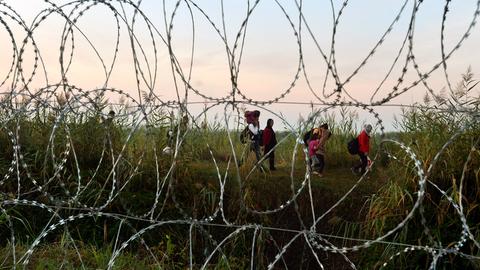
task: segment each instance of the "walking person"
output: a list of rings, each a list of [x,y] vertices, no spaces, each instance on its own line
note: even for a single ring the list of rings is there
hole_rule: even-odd
[[[261,139],[260,135],[259,118],[260,112],[256,110],[257,111],[253,111],[253,121],[247,125],[251,135],[250,140],[250,151],[254,151],[257,161],[258,162],[259,162],[261,158],[260,149],[260,139]]]
[[[319,128],[315,128],[315,127],[305,133],[303,137],[303,141],[306,148],[308,149],[309,142],[314,134],[318,134],[319,132]]]
[[[269,161],[269,167],[271,171],[272,171],[276,170],[275,165],[275,161],[274,148],[277,144],[276,135],[273,129],[273,125],[274,123],[273,119],[267,119],[267,124],[262,134],[262,138],[264,149],[264,156],[268,157]]]
[[[310,160],[309,165],[310,171],[314,174],[320,175],[319,170],[320,161],[316,153],[319,147],[320,141],[319,137],[319,133],[314,133],[310,138],[308,146],[308,155]]]
[[[372,126],[369,124],[365,124],[364,128],[357,138],[359,147],[358,150],[358,154],[360,158],[360,163],[357,165],[351,168],[353,173],[357,173],[364,174],[368,165],[369,158],[368,157],[370,140],[370,136],[372,131]]]
[[[309,151],[310,147],[309,144],[312,139],[313,141],[313,136],[316,135],[318,140],[318,137],[320,129],[318,128],[312,128],[304,134],[303,139],[304,144],[307,150],[307,154],[309,158],[308,168],[311,170],[312,170],[312,159],[310,158]]]
[[[317,149],[315,153],[318,160],[318,164],[316,168],[318,173],[321,178],[322,178],[325,165],[325,157],[326,141],[330,138],[331,134],[331,133],[328,128],[328,124],[324,123],[326,124],[322,124],[319,128],[319,140]]]

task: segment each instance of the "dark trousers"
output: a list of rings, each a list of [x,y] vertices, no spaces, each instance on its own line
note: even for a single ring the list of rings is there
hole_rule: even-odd
[[[254,141],[251,141],[250,147],[250,151],[252,151],[256,154],[255,155],[258,163],[261,159],[260,149],[259,142],[256,140],[252,140]]]
[[[325,166],[325,162],[324,155],[318,154],[316,154],[317,158],[318,158],[319,162],[316,167],[316,169],[319,173],[323,173],[324,168]]]
[[[258,140],[252,140],[250,146],[250,151],[253,151],[255,154],[257,161],[257,167],[259,167],[262,172],[265,172],[265,170],[263,166],[260,162],[262,156],[261,155],[260,147],[259,142]]]
[[[275,157],[274,150],[269,153],[268,152],[274,147],[265,147],[264,152],[264,156],[267,156],[269,160],[269,168],[271,169],[275,169]]]
[[[310,158],[310,164],[311,170],[315,171],[319,173],[323,173],[323,171],[325,166],[325,162],[324,155],[319,154],[315,154],[315,156],[312,156],[311,160]],[[315,158],[319,161],[315,163],[312,162],[313,158]]]
[[[368,163],[367,157],[363,152],[359,152],[358,154],[360,158],[361,162],[361,163],[354,167],[358,171],[360,168],[360,173],[365,173]]]

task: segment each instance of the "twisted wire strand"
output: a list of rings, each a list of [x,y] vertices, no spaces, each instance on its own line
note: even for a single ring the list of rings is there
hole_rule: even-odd
[[[52,235],[64,232],[71,241],[83,268],[85,264],[68,227],[88,222],[96,223],[100,217],[116,221],[118,226],[107,268],[112,269],[121,254],[135,242],[141,243],[158,266],[161,262],[144,236],[168,226],[176,226],[188,230],[188,267],[204,269],[219,256],[228,264],[228,243],[243,238],[252,239],[248,254],[250,269],[257,269],[259,241],[272,241],[276,253],[268,263],[267,269],[273,269],[281,263],[288,268],[286,256],[300,240],[306,252],[310,252],[317,266],[324,270],[328,264],[321,255],[338,253],[349,268],[357,269],[353,259],[347,255],[379,245],[390,245],[400,249],[383,261],[382,267],[389,267],[400,256],[415,252],[426,253],[431,257],[429,267],[435,270],[447,255],[454,255],[467,260],[480,260],[476,254],[468,254],[461,250],[469,242],[480,249],[478,241],[463,204],[466,175],[474,156],[478,151],[478,140],[472,144],[462,168],[457,197],[431,180],[432,170],[440,170],[439,159],[468,129],[479,123],[478,102],[467,103],[456,98],[449,74],[449,61],[472,34],[480,13],[480,0],[475,1],[475,8],[468,26],[449,51],[446,47],[447,13],[456,6],[449,0],[445,0],[440,27],[440,59],[432,66],[420,66],[415,49],[416,25],[425,1],[403,1],[384,31],[351,72],[344,77],[338,63],[338,35],[350,4],[348,0],[337,3],[329,1],[332,25],[328,47],[320,46],[322,37],[313,31],[310,19],[305,13],[307,0],[295,0],[293,10],[283,1],[248,1],[239,28],[230,37],[226,1],[219,2],[221,23],[215,23],[215,16],[197,0],[162,1],[160,14],[164,30],[147,15],[146,0],[71,0],[60,4],[45,0],[46,7],[37,13],[30,24],[6,1],[0,1],[0,26],[11,45],[5,73],[0,75],[0,124],[11,152],[0,181],[0,208],[10,235],[11,260],[13,267],[28,267],[34,252]],[[337,200],[322,211],[316,208],[307,150],[301,141],[302,134],[326,113],[339,108],[350,108],[367,113],[380,133],[379,149],[372,161],[372,166],[349,187]],[[416,199],[401,221],[383,234],[372,239],[355,238],[321,232],[320,224],[366,182],[385,152],[396,161],[402,155],[409,159],[417,179]],[[246,199],[249,182],[259,175],[265,156],[246,171],[239,164],[243,157],[235,137],[241,125],[241,112],[247,106],[261,110],[281,120],[286,132],[272,152],[294,140],[288,162],[290,197],[265,208],[254,206]],[[256,27],[251,17],[258,16],[263,4],[278,11],[295,46],[295,63],[287,84],[263,99],[255,99],[245,86],[240,85],[250,34]],[[460,130],[447,139],[428,164],[424,164],[414,148],[402,141],[385,137],[385,124],[377,109],[390,107],[422,109],[468,116]],[[203,139],[214,174],[215,196],[213,207],[200,216],[180,196],[184,184],[178,176],[190,135]],[[195,60],[198,54],[197,41],[202,34],[196,26],[205,23],[215,34],[215,39],[224,49],[223,53],[228,67],[229,85],[220,96],[209,94],[207,89],[195,85]],[[408,26],[391,62],[366,102],[354,97],[354,80],[378,56],[377,52],[393,34],[401,19],[408,19]],[[425,194],[430,186],[440,193],[453,208],[461,225],[458,239],[451,245],[442,244],[432,232],[426,217]],[[105,136],[94,138],[101,142],[96,164],[90,172],[83,168],[75,130],[82,116],[94,116]],[[422,85],[432,97],[439,96],[429,82],[433,73],[440,69],[453,99],[449,105],[394,104],[392,100]],[[15,247],[18,243],[15,210],[33,208],[49,217],[23,254]],[[104,54],[89,32],[82,27],[81,20],[101,9],[107,18],[113,18],[113,45],[108,53]],[[202,128],[202,119],[215,110],[223,111],[222,124],[226,132],[228,158],[221,162],[206,134],[196,135]],[[83,41],[101,69],[102,84],[95,88],[83,88],[74,79],[75,65],[81,55]],[[51,117],[43,124],[49,128],[44,151],[33,161],[24,137],[25,121],[39,119],[42,113]],[[132,189],[150,161],[154,164],[150,205],[140,211],[128,204],[124,197]],[[50,19],[60,19],[57,67],[49,66],[46,52],[41,50],[41,27],[48,24]],[[113,86],[112,82],[123,55],[124,38],[129,51],[136,92]],[[428,243],[423,246],[389,240],[408,225],[418,213]],[[192,124],[184,130],[180,124],[171,128],[174,134],[171,154],[166,157],[156,139],[156,131],[185,116]],[[306,121],[296,126],[270,105],[310,105],[312,109]],[[260,220],[268,215],[282,214],[293,210],[300,228],[269,227]],[[308,43],[306,37],[310,38],[324,68],[319,87],[315,87],[313,77],[320,72],[309,70],[305,54]],[[164,97],[158,89],[162,81],[160,60],[168,61],[175,97]],[[125,131],[123,140],[117,145],[112,131],[108,126],[108,106],[120,108],[116,117]],[[191,29],[187,64],[183,64],[182,46],[173,40],[182,29],[179,25]],[[304,83],[312,98],[311,102],[291,101],[292,93],[301,91],[299,83]],[[232,185],[239,194],[236,213],[230,213],[228,193]],[[207,240],[204,257],[194,254],[197,232]],[[282,244],[277,243],[272,234],[279,232],[289,235]],[[385,95],[387,80],[397,75],[394,85]],[[101,102],[107,97],[120,97],[124,102]],[[417,77],[410,83],[405,82],[411,68]],[[301,209],[300,198],[307,198],[309,210]],[[176,218],[165,218],[170,207],[176,210]],[[216,228],[225,229],[226,234],[220,237],[211,231]],[[140,146],[134,139],[144,132],[146,138]],[[195,114],[192,105],[205,105],[200,114]],[[98,188],[98,194],[91,198],[86,195],[94,188]],[[42,164],[43,172],[35,172],[35,162]],[[297,158],[306,155],[304,164],[299,168]],[[254,216],[257,222],[245,221],[244,215]],[[388,151],[389,146],[401,149],[395,153]],[[348,246],[341,244],[340,240],[356,243]],[[294,173],[305,170],[305,174],[300,178]],[[181,16],[186,14],[189,20],[180,22]],[[334,89],[327,89],[330,81],[335,83]],[[118,203],[123,209],[111,209]],[[160,50],[167,52],[165,60]],[[177,116],[165,116],[170,111]],[[56,71],[61,75],[55,81]]]

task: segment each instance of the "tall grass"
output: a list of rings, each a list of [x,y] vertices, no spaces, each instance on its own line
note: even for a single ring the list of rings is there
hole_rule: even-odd
[[[115,189],[127,184],[119,194],[103,211],[143,216],[155,202],[155,192],[158,182],[165,187],[158,200],[160,204],[153,216],[163,220],[194,218],[201,219],[209,216],[218,208],[220,189],[217,169],[214,165],[214,158],[223,180],[229,161],[230,165],[226,179],[223,207],[228,220],[243,224],[258,222],[267,225],[287,228],[298,225],[293,208],[276,215],[256,217],[246,213],[241,202],[251,209],[264,210],[277,208],[292,196],[290,170],[293,152],[299,133],[277,132],[278,140],[285,138],[276,150],[276,161],[280,171],[275,173],[256,170],[251,173],[256,161],[253,153],[248,151],[248,146],[239,143],[239,131],[226,130],[218,124],[197,126],[193,123],[181,132],[177,158],[173,164],[172,155],[162,154],[162,149],[169,144],[166,133],[180,123],[180,119],[164,119],[160,116],[133,131],[134,118],[119,113],[110,123],[104,114],[105,104],[98,104],[99,110],[69,111],[54,108],[37,110],[35,115],[19,115],[8,122],[0,133],[0,147],[5,150],[0,158],[0,173],[5,174],[10,167],[14,152],[8,131],[16,132],[18,125],[18,139],[27,169],[20,169],[21,186],[22,198],[51,205],[69,200],[78,188],[78,178],[83,190],[73,207],[86,205],[98,207],[108,200],[113,183],[112,168],[115,163]],[[53,268],[63,264],[66,268],[75,268],[81,263],[89,267],[105,267],[116,239],[119,221],[100,217],[93,220],[78,221],[69,228],[71,240],[78,244],[82,257],[94,258],[80,263],[73,249],[58,244],[61,236],[54,234],[43,241],[46,245],[36,250],[32,263],[38,267]],[[187,267],[189,260],[187,227],[172,225],[144,235],[144,240],[161,255],[161,267],[170,269]],[[19,252],[26,248],[42,231],[50,216],[45,210],[31,211],[32,207],[13,207],[6,210],[11,217],[15,229]],[[252,234],[251,230],[244,236],[235,239],[225,245],[224,256],[216,257],[212,264],[220,270],[228,263],[232,269],[245,269],[249,261]],[[329,120],[334,134],[328,145],[328,168],[344,165],[349,158],[344,147],[348,135],[343,134],[353,119],[337,122],[330,116]],[[194,232],[193,241],[199,244],[193,248],[194,260],[200,262],[215,246],[207,236],[220,240],[232,231],[227,228],[208,228],[208,232],[200,230]],[[282,238],[277,235],[269,236],[265,230],[257,235],[257,265],[267,265],[270,257],[277,252],[270,244]],[[121,259],[117,268],[147,268],[157,266],[148,255],[138,257],[132,248]],[[293,177],[295,189],[299,187],[305,176],[305,160],[302,145],[298,145],[297,154],[294,158],[295,170]],[[14,176],[2,186],[3,199],[15,199],[18,186]],[[238,171],[242,182],[238,183],[229,136],[231,137],[233,148],[238,158],[245,152],[248,156]],[[308,194],[298,197],[299,212],[308,220],[310,214]],[[0,236],[4,239],[10,238],[7,220],[2,218]],[[63,216],[78,214],[76,210],[62,209],[57,213]],[[61,249],[65,251],[61,261],[52,254]],[[55,165],[61,164],[66,157],[63,171],[59,174]],[[132,231],[121,231],[120,240],[124,240]],[[129,224],[134,228],[143,228],[143,222]],[[6,243],[2,252],[7,253],[11,247]],[[139,265],[131,266],[133,260],[139,260]],[[47,191],[53,198],[46,197],[43,191]],[[175,169],[166,177],[172,165]],[[277,188],[271,193],[273,182]],[[38,186],[42,186],[42,192],[38,191]],[[244,188],[239,191],[239,183]]]
[[[403,228],[392,236],[392,240],[418,245],[433,246],[452,247],[461,239],[462,225],[459,215],[447,198],[437,187],[444,191],[458,206],[461,197],[466,219],[473,235],[478,241],[480,234],[479,225],[480,217],[477,210],[480,191],[479,186],[480,154],[478,150],[480,135],[480,123],[477,115],[479,98],[469,92],[477,85],[469,69],[455,90],[450,95],[434,96],[433,100],[426,95],[424,106],[403,110],[403,114],[396,123],[401,132],[394,135],[411,149],[420,161],[424,171],[427,172],[435,157],[448,141],[454,140],[443,151],[428,177],[427,188],[423,205],[426,226],[429,232],[425,233],[418,209],[412,220]],[[386,172],[389,176],[388,183],[374,196],[370,197],[366,223],[361,236],[372,238],[381,236],[399,224],[408,214],[417,198],[418,184],[419,179],[412,159],[398,147],[387,144],[386,149],[398,159],[392,159]],[[430,266],[431,258],[423,252],[403,253],[390,262],[390,268],[411,268],[413,264],[423,268]],[[443,259],[441,269],[478,269],[478,263],[463,259],[458,256],[448,256]],[[381,246],[375,252],[385,258],[399,251],[401,247],[390,247],[386,251]],[[472,241],[467,241],[461,250],[468,254],[477,253]],[[379,267],[373,262],[367,262],[366,267]],[[454,137],[459,131],[461,135]]]
[[[117,116],[109,123],[105,116],[106,104],[100,101],[95,110],[65,111],[61,107],[35,110],[35,114],[20,114],[8,121],[0,132],[0,174],[7,173],[15,154],[12,142],[20,144],[26,169],[19,169],[23,198],[51,205],[70,199],[78,187],[78,178],[84,191],[77,197],[80,204],[98,207],[108,200],[114,179],[112,169],[114,163],[115,189],[126,186],[103,211],[143,216],[154,206],[157,185],[164,187],[158,199],[160,206],[152,213],[155,218],[167,220],[208,217],[217,210],[220,200],[220,181],[226,180],[223,207],[226,219],[237,224],[257,223],[278,228],[300,228],[298,216],[307,224],[312,221],[311,205],[320,212],[332,206],[353,181],[348,169],[357,158],[347,154],[346,142],[359,132],[358,117],[354,111],[342,107],[340,117],[332,113],[319,115],[307,126],[300,126],[297,131],[277,131],[278,141],[282,141],[275,150],[277,166],[281,169],[276,172],[252,170],[256,162],[254,155],[239,140],[239,131],[226,130],[219,122],[211,124],[190,123],[182,128],[182,117],[166,116],[165,112],[155,112],[147,124],[135,127],[135,117],[125,114],[127,108],[117,108]],[[425,171],[445,142],[462,127],[466,130],[444,152],[429,178],[458,202],[460,193],[471,231],[478,237],[480,216],[477,211],[480,158],[478,151],[479,124],[475,114],[459,111],[449,107],[448,97],[434,97],[441,111],[431,109],[434,101],[429,101],[429,107],[405,110],[397,124],[400,131],[390,135],[408,145],[421,161]],[[418,190],[418,180],[413,163],[401,148],[385,143],[385,150],[398,158],[387,161],[371,176],[382,180],[361,187],[329,216],[326,223],[318,225],[320,229],[350,238],[358,236],[370,239],[380,236],[397,225],[412,207]],[[145,234],[143,240],[154,249],[159,261],[152,260],[145,249],[140,257],[132,247],[121,259],[117,267],[134,269],[160,266],[169,269],[189,267],[189,232],[187,226],[171,225]],[[297,145],[306,130],[327,122],[333,134],[326,146],[326,175],[332,170],[338,173],[325,180],[312,179],[313,204],[307,191],[297,198],[297,212],[291,207],[272,215],[251,215],[243,207],[261,210],[274,209],[285,203],[304,180],[306,163],[302,145]],[[78,243],[82,257],[94,258],[94,262],[82,262],[87,266],[103,268],[110,255],[120,226],[118,221],[106,218],[78,222],[69,228],[72,242]],[[447,245],[455,242],[461,229],[458,217],[447,199],[429,183],[424,204],[427,223],[433,238]],[[15,227],[19,251],[24,250],[43,229],[50,215],[42,210],[33,211],[28,207],[12,207],[6,209]],[[249,268],[252,230],[224,244],[223,255],[215,256],[210,267],[240,269]],[[233,229],[205,227],[193,231],[193,263],[202,262],[217,244],[212,239],[223,240]],[[37,266],[48,268],[63,264],[46,250],[64,250],[69,262],[64,266],[75,268],[79,263],[71,246],[61,246],[62,236],[54,235],[45,240],[45,246],[36,251]],[[256,237],[256,265],[265,267],[278,251],[275,246],[285,244],[286,234],[262,231]],[[435,246],[423,232],[420,217],[416,215],[404,228],[391,237],[390,241]],[[378,258],[386,258],[399,251],[395,244],[370,248],[355,261],[361,269],[378,268]],[[467,92],[473,86],[468,75],[452,102],[460,101],[475,112],[479,103]],[[394,265],[406,268],[418,265],[428,265],[428,256],[405,254],[395,259]],[[176,159],[161,150],[170,143],[166,134],[171,129],[180,131],[179,140]],[[14,199],[18,190],[15,174],[2,187],[2,199]],[[144,221],[131,221],[131,230],[119,233],[121,241],[135,230],[146,226]],[[0,238],[10,239],[7,220],[0,218]],[[237,170],[233,158],[233,152],[239,158],[246,153],[245,162]],[[375,135],[372,139],[372,152],[380,151],[379,144],[381,138]],[[468,263],[458,264],[455,256],[445,266],[470,267]],[[77,214],[77,210],[61,209],[58,213],[63,216]],[[62,162],[66,157],[63,171],[57,174],[55,165]],[[38,185],[53,196],[54,200],[37,191]],[[306,260],[290,253],[291,263]],[[472,255],[476,251],[468,242],[464,249]],[[473,146],[477,146],[466,166],[467,156]],[[18,125],[18,143],[7,131],[15,133]],[[460,180],[464,174],[463,186],[460,191]],[[10,248],[5,241],[4,254]],[[354,244],[345,240],[341,245]],[[298,244],[294,249],[306,248]],[[1,118],[9,112],[1,112]],[[130,262],[139,260],[136,266]],[[296,169],[290,171],[292,163]]]

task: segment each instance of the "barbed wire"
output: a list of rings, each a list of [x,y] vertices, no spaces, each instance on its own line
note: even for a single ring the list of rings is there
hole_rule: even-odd
[[[478,149],[478,138],[469,151],[461,175],[458,197],[431,180],[432,173],[445,150],[458,141],[480,117],[478,101],[464,102],[456,98],[448,70],[448,62],[472,33],[480,14],[480,0],[476,1],[468,26],[450,50],[445,49],[447,13],[456,6],[445,0],[440,28],[440,58],[431,66],[422,66],[417,62],[414,43],[416,23],[425,2],[404,0],[383,33],[350,74],[343,76],[337,64],[337,35],[350,4],[348,0],[338,3],[330,2],[332,27],[328,49],[320,45],[323,36],[315,34],[303,0],[295,0],[293,9],[281,1],[247,1],[241,22],[232,42],[227,33],[228,20],[224,0],[220,1],[221,21],[216,23],[214,15],[200,1],[186,0],[158,4],[164,26],[155,24],[144,7],[146,0],[73,0],[58,4],[50,0],[43,0],[45,6],[32,18],[22,18],[20,12],[3,0],[0,4],[0,25],[11,44],[11,59],[1,61],[7,66],[5,75],[0,74],[0,88],[10,88],[0,93],[0,124],[8,148],[0,182],[0,208],[4,219],[2,235],[9,235],[9,246],[12,250],[2,262],[10,261],[13,268],[29,265],[36,250],[53,235],[65,234],[82,260],[68,226],[96,223],[101,218],[117,221],[118,229],[107,268],[112,269],[122,252],[138,240],[156,263],[160,261],[151,245],[143,237],[151,232],[172,225],[188,229],[188,263],[190,268],[206,269],[218,253],[229,266],[227,242],[252,236],[249,264],[251,269],[256,269],[257,246],[260,236],[272,242],[276,254],[268,258],[267,269],[275,269],[281,263],[288,269],[286,253],[292,251],[294,243],[302,241],[312,254],[317,268],[325,269],[323,254],[339,254],[348,267],[356,270],[355,260],[347,255],[378,245],[394,246],[402,249],[378,262],[385,267],[393,265],[396,258],[406,253],[419,252],[431,256],[428,267],[435,270],[442,258],[452,255],[469,260],[479,260],[477,253],[467,253],[463,248],[469,240],[479,250],[480,245],[468,221],[462,199],[468,165]],[[307,150],[301,143],[302,134],[322,115],[338,108],[354,108],[370,115],[380,133],[379,150],[373,158],[371,167],[333,204],[320,213],[315,206]],[[363,184],[380,161],[383,152],[395,160],[408,160],[417,180],[416,198],[400,222],[374,239],[353,237],[322,232],[319,225]],[[242,111],[247,106],[259,109],[280,119],[288,132],[271,152],[294,141],[289,168],[290,193],[287,199],[263,209],[247,201],[248,186],[261,166],[264,157],[245,172],[241,165],[236,136]],[[278,11],[288,26],[286,30],[295,44],[296,59],[293,73],[287,84],[263,100],[257,100],[249,95],[246,87],[240,84],[242,62],[248,41],[247,33],[253,26],[252,20],[261,5],[269,5],[270,9]],[[186,137],[201,128],[201,118],[215,108],[223,111],[223,126],[228,143],[224,150],[229,157],[224,161],[218,159],[210,141],[205,141],[218,189],[214,206],[205,216],[197,216],[197,204],[190,209],[178,194],[182,194],[184,186],[178,173],[187,143]],[[377,108],[398,107],[459,114],[470,117],[457,132],[446,139],[432,160],[424,165],[413,146],[399,140],[385,137],[383,120]],[[225,51],[230,86],[219,98],[192,84],[196,56],[199,20],[212,29]],[[393,60],[385,75],[381,75],[367,103],[352,96],[351,82],[376,57],[379,50],[399,25],[401,19],[408,20],[408,27]],[[452,205],[461,225],[460,237],[452,244],[445,245],[432,233],[427,220],[424,200],[428,185],[434,188]],[[99,62],[105,81],[101,87],[87,90],[77,85],[71,76],[81,42],[85,42]],[[82,168],[83,157],[78,154],[79,138],[74,125],[84,115],[94,115],[102,135],[90,139],[101,141],[93,169]],[[441,97],[429,84],[432,74],[441,68],[452,98],[449,103],[415,104],[392,103],[393,99],[423,85],[428,93],[435,98]],[[114,44],[108,54],[112,56],[110,62],[79,22],[90,13],[106,16],[114,21]],[[14,224],[19,218],[14,212],[25,207],[49,218],[24,252],[16,248],[20,231]],[[62,20],[61,31],[54,34],[59,38],[58,59],[60,78],[55,83],[52,69],[46,62],[47,52],[40,49],[38,40],[43,26],[51,20]],[[136,95],[127,90],[111,87],[111,79],[122,55],[122,46],[127,46],[133,61]],[[139,210],[124,200],[144,170],[151,170],[155,189],[150,191],[151,205]],[[50,127],[45,137],[45,149],[32,157],[23,130],[28,130],[27,123],[39,118],[40,113],[46,114],[44,127]],[[390,239],[406,227],[417,213],[420,217],[424,236],[428,237],[428,245],[410,244]],[[158,88],[160,49],[166,49],[176,98],[163,98]],[[325,72],[320,89],[313,85],[311,72],[306,62],[306,37],[310,38],[325,67]],[[304,122],[297,126],[269,106],[278,105],[308,105],[313,109]],[[183,58],[173,41],[179,24],[191,29],[191,47],[188,52],[188,65],[183,65]],[[277,227],[261,222],[263,216],[285,213],[294,211],[299,227]],[[173,151],[167,158],[155,140],[157,127],[175,130]],[[109,110],[116,106],[117,123],[125,133],[118,146],[109,118]],[[295,101],[289,97],[304,82],[313,99],[309,102]],[[230,213],[227,190],[232,185],[238,194],[238,214]],[[205,255],[194,255],[195,236],[198,231],[206,240]],[[310,203],[310,217],[303,216],[298,200],[303,195]],[[383,96],[386,82],[391,79],[397,67],[400,73],[391,89]],[[205,105],[200,114],[194,115],[188,105]],[[286,233],[280,246],[270,233]],[[413,68],[416,78],[406,85],[406,77]],[[181,128],[183,116],[191,120],[191,127]],[[220,234],[212,232],[213,228],[231,229],[228,233]],[[178,20],[182,10],[188,14],[188,22]],[[303,153],[306,157],[301,169],[296,162]],[[172,218],[167,214],[170,206],[180,217]],[[139,144],[134,138],[143,134],[145,139]],[[295,173],[299,171],[306,171],[300,180]],[[91,197],[84,196],[93,190],[99,192]],[[112,97],[120,97],[119,102],[107,101]],[[244,215],[251,215],[256,222],[246,219]],[[350,241],[353,245],[343,245],[340,241]],[[329,90],[328,82],[334,82],[335,86]],[[393,148],[400,149],[394,153],[387,150]],[[155,165],[146,169],[148,161]],[[124,224],[131,232],[123,231]]]

